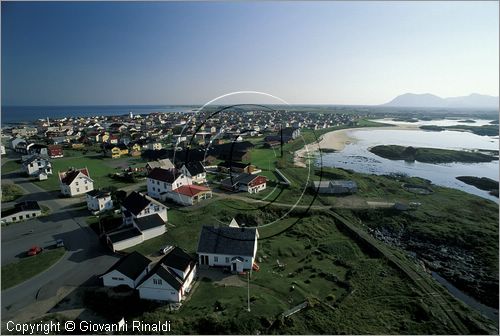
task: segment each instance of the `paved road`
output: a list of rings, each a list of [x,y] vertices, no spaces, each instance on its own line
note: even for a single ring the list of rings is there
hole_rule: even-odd
[[[2,320],[15,317],[18,311],[39,300],[47,299],[56,295],[58,289],[64,286],[78,286],[95,281],[95,275],[101,274],[115,262],[118,258],[110,253],[100,244],[96,235],[86,224],[86,219],[89,215],[87,211],[75,208],[75,204],[81,203],[83,198],[68,199],[58,198],[57,193],[49,193],[30,182],[25,178],[13,173],[7,175],[7,179],[23,188],[28,193],[20,199],[33,199],[50,208],[52,213],[48,216],[20,223],[13,224],[2,228],[2,265],[13,261],[23,255],[29,247],[35,244],[45,246],[57,239],[63,239],[67,248],[67,252],[62,259],[46,271],[12,288],[2,291]],[[33,234],[25,234],[33,229]]]

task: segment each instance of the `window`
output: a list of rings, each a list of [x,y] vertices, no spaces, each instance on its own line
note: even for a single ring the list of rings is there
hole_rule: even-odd
[[[117,277],[112,277],[113,280],[118,280],[123,281],[124,279],[125,278]]]
[[[153,279],[153,284],[158,285],[162,285],[162,280],[160,279]]]
[[[103,208],[103,204],[100,204],[100,208],[102,209]]]
[[[36,213],[32,213],[32,217],[36,217]]]
[[[12,217],[12,220],[15,221],[17,220],[17,217]]]
[[[155,187],[152,187],[152,191],[155,191]]]
[[[214,258],[214,262],[218,262],[218,258],[216,255]]]
[[[168,183],[164,182],[164,188],[167,188],[167,184]]]
[[[155,181],[157,182],[157,186],[158,185],[161,183],[159,181]]]
[[[79,182],[76,182],[75,185],[78,186],[79,184]]]
[[[23,215],[20,215],[19,218],[21,221],[23,219]]]
[[[86,185],[85,190],[88,190],[88,186],[87,187]]]
[[[229,263],[229,257],[226,257],[225,260],[226,263]]]
[[[145,214],[149,214],[150,212],[149,208],[146,208],[144,211]]]
[[[87,184],[87,180],[85,180],[84,183]]]
[[[29,214],[26,214],[26,218],[29,218]]]
[[[154,205],[156,206],[154,206],[154,211],[157,212],[160,210],[159,206]]]
[[[76,188],[76,191],[79,192],[81,190],[78,188]]]

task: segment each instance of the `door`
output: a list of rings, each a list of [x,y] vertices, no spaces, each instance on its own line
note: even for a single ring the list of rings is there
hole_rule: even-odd
[[[232,264],[232,271],[236,271],[236,264],[234,261]]]

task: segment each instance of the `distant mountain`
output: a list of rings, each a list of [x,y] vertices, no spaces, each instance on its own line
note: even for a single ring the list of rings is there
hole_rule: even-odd
[[[443,98],[428,93],[424,94],[420,94],[406,93],[395,98],[391,101],[381,106],[400,107],[427,108],[476,108],[499,109],[499,97],[478,94],[474,93],[466,96]]]

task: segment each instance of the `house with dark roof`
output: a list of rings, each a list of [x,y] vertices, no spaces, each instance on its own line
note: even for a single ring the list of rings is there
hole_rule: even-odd
[[[189,292],[197,270],[196,263],[196,259],[192,257],[184,251],[178,247],[173,247],[167,253],[148,273],[141,282],[137,286],[140,298],[144,299],[174,302],[181,302]]]
[[[266,189],[267,183],[267,178],[264,176],[243,173],[238,175],[232,174],[227,178],[221,181],[221,188],[231,191],[244,191],[250,193],[257,193],[261,191]]]
[[[100,190],[93,190],[86,193],[86,200],[88,209],[94,213],[98,213],[104,211],[113,209],[113,202],[111,197],[111,193],[106,191]]]
[[[70,170],[58,173],[59,177],[61,194],[72,197],[78,195],[84,194],[94,189],[93,182],[95,182],[91,179],[87,168],[76,169],[72,168]]]
[[[147,274],[149,270],[149,265],[151,264],[151,260],[139,253],[134,251],[118,260],[115,264],[102,275],[100,277],[103,281],[103,285],[107,287],[114,287],[122,285],[126,285],[133,289],[135,289],[138,284]]]
[[[47,180],[48,176],[53,174],[51,162],[47,156],[43,156],[39,154],[35,154],[24,158],[22,162],[22,169],[27,175],[32,177],[36,177],[40,180]]]
[[[328,180],[324,181],[313,181],[313,190],[321,194],[352,194],[357,192],[357,183],[352,180]]]
[[[42,212],[38,202],[34,201],[25,201],[23,202],[16,203],[14,207],[9,209],[3,210],[1,213],[1,223],[9,223],[14,222],[21,221],[41,216]]]
[[[191,177],[185,175],[180,171],[173,169],[169,169],[155,168],[150,171],[147,177],[147,191],[148,195],[156,199],[164,201],[169,198],[171,192],[180,187],[184,185],[191,185],[192,181]]]
[[[245,163],[234,161],[226,161],[219,163],[217,166],[218,171],[225,173],[231,173],[229,172],[240,173],[246,173],[251,174],[256,172],[260,172],[260,170],[258,170],[256,166],[249,163]]]
[[[235,224],[228,227],[217,227],[204,225],[202,228],[199,239],[197,251],[199,264],[201,265],[230,268],[233,272],[241,272],[245,270],[250,270],[253,266],[257,250],[257,246],[258,232],[256,228],[246,227],[237,227]]]
[[[181,169],[180,167],[180,172],[186,176],[190,177],[191,178],[193,183],[200,184],[206,183],[207,182],[206,177],[206,172],[205,168],[201,162],[199,161],[191,161],[193,162],[188,162],[182,165]]]
[[[122,203],[121,209],[122,211],[122,225],[116,230],[106,233],[108,244],[113,251],[122,250],[141,243],[146,240],[162,235],[166,232],[166,228],[165,224],[167,220],[167,207],[161,203],[144,194],[134,191],[128,195]]]

